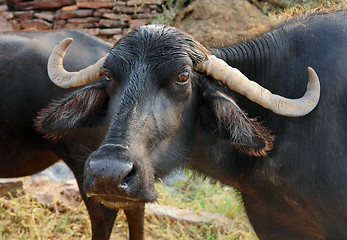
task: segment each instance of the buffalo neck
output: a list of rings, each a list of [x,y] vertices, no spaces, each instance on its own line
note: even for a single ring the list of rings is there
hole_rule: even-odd
[[[281,28],[268,33],[262,36],[246,42],[229,47],[216,49],[211,49],[212,53],[225,61],[231,66],[238,69],[250,79],[259,83],[260,84],[270,84],[281,70],[285,68],[285,64],[289,60],[292,53],[290,51],[291,47],[288,38],[289,33],[285,28]]]
[[[204,131],[198,131],[195,142],[199,142],[198,143],[194,151],[187,164],[188,168],[194,169],[203,174],[216,179],[223,183],[237,188],[242,191],[244,190],[243,182],[244,174],[245,173],[252,169],[253,165],[250,157],[243,154],[233,147],[230,141],[210,136],[209,134]]]
[[[271,72],[271,69],[280,61],[289,56],[288,42],[285,37],[288,34],[282,29],[278,29],[255,39],[235,45],[230,47],[214,49],[210,49],[212,53],[225,61],[230,65],[238,69],[248,76],[250,79],[254,80],[263,81],[267,72]]]
[[[296,48],[293,44],[292,38],[296,38],[290,29],[281,28],[266,34],[256,39],[227,48],[215,49],[211,49],[212,53],[225,61],[230,65],[238,69],[251,80],[258,83],[272,92],[290,98],[297,98],[302,96],[306,89],[307,80],[306,66],[300,74],[305,73],[302,77],[294,71],[299,67],[289,63],[301,57],[291,50]],[[260,168],[266,169],[266,164],[263,166],[264,157],[259,157],[249,156],[236,150],[234,144],[230,141],[209,136],[198,136],[201,146],[206,146],[206,148],[195,155],[189,165],[194,168],[208,175],[216,178],[226,184],[231,185],[243,191],[248,191],[245,181],[250,178],[249,174],[252,174],[252,170],[256,165]],[[289,118],[277,115],[266,109],[254,103],[237,93],[232,93],[237,103],[251,118],[257,118],[275,136],[281,134],[282,127],[285,122],[290,121]],[[201,131],[200,134],[206,134]]]
[[[238,69],[251,80],[256,82],[273,93],[289,98],[298,98],[302,96],[306,90],[307,78],[307,74],[306,67],[302,62],[307,62],[305,58],[305,49],[308,43],[304,39],[305,29],[293,28],[290,24],[289,26],[276,29],[259,37],[249,41],[229,47],[217,49],[211,49],[212,53],[225,61],[231,66]],[[254,104],[244,97],[236,94],[238,104],[252,117],[260,117],[262,121],[266,120],[269,114],[272,119],[273,115],[258,105]]]

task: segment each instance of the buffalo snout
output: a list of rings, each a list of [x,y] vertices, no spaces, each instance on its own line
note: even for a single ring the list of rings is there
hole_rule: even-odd
[[[91,154],[85,166],[84,175],[84,190],[88,197],[92,197],[109,207],[121,207],[142,203],[154,201],[157,195],[154,191],[149,190],[151,184],[146,183],[145,175],[137,166],[135,158],[128,148],[117,144],[105,144],[98,149],[98,150]]]

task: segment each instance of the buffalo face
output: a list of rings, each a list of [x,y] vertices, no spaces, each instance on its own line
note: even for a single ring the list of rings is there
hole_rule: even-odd
[[[131,208],[139,204],[156,200],[157,194],[154,189],[155,178],[164,176],[178,166],[189,157],[193,147],[193,139],[196,120],[198,116],[198,81],[199,75],[196,71],[195,65],[206,57],[207,52],[200,44],[184,33],[176,29],[162,26],[140,27],[124,37],[113,47],[107,56],[102,69],[108,80],[82,88],[64,100],[60,101],[44,111],[41,115],[40,123],[41,131],[55,135],[62,134],[75,127],[84,127],[85,122],[93,126],[100,125],[106,128],[101,146],[90,155],[85,165],[84,178],[84,189],[86,194],[104,203],[107,207]],[[93,97],[100,99],[94,103],[89,100],[90,105],[98,105],[78,110],[81,104],[73,104],[73,102],[86,102],[86,97],[81,98],[82,93],[100,91],[97,96],[85,94],[91,101]],[[61,115],[68,116],[67,111],[76,116],[76,112],[83,112],[83,119],[74,119],[73,123],[65,124],[66,129],[61,129],[62,121],[68,120]],[[99,86],[97,91],[95,85]]]
[[[85,171],[85,190],[109,206],[115,203],[115,198],[123,198],[129,201],[144,202],[154,201],[157,195],[154,189],[154,179],[165,175],[180,164],[182,160],[186,159],[191,151],[194,123],[197,113],[192,107],[197,105],[196,82],[197,75],[194,71],[194,64],[205,57],[203,50],[198,48],[196,42],[183,33],[172,28],[160,27],[148,28],[144,27],[138,29],[127,35],[116,44],[108,55],[103,66],[106,75],[109,80],[109,90],[110,99],[108,113],[110,121],[104,141],[98,150],[92,154],[86,164]]]
[[[210,66],[217,64],[208,62],[213,59],[208,51],[190,36],[175,28],[163,26],[147,26],[135,29],[117,42],[106,57],[93,66],[76,73],[67,73],[62,69],[50,67],[61,66],[62,58],[49,63],[48,72],[55,83],[63,87],[80,85],[90,81],[104,74],[108,80],[88,86],[73,93],[67,98],[58,102],[44,111],[38,124],[43,132],[57,136],[76,127],[101,126],[105,129],[100,147],[90,155],[85,165],[84,178],[84,189],[87,194],[109,207],[124,208],[131,208],[147,202],[155,201],[157,197],[154,187],[155,179],[163,177],[176,168],[186,163],[203,151],[209,151],[209,143],[215,138],[222,139],[233,144],[235,148],[247,154],[256,156],[263,155],[272,148],[272,137],[265,128],[253,119],[248,118],[231,97],[230,90],[206,75],[202,71],[229,85],[220,73],[224,71],[233,77],[233,72],[225,66],[219,70],[211,70]],[[201,139],[202,132],[211,140]],[[57,50],[63,56],[66,50],[67,45],[63,50]],[[265,107],[269,105],[265,99]]]

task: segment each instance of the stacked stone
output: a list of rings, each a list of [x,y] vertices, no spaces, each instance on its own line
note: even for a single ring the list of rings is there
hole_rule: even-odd
[[[72,29],[82,29],[92,35],[118,39],[120,37],[131,29],[149,23],[150,19],[154,17],[164,0],[30,0],[7,0],[7,4],[19,29],[24,30],[35,30]],[[0,0],[0,2],[5,2],[5,0]]]
[[[0,32],[2,32],[11,31],[13,28],[11,24],[9,22],[13,17],[13,15],[12,14],[7,12],[8,8],[8,6],[6,4],[5,0],[0,0]]]

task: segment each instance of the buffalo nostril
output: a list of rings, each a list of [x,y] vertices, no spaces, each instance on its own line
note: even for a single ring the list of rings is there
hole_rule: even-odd
[[[126,182],[122,182],[120,185],[120,188],[125,189],[129,188],[128,187],[128,184]]]
[[[87,197],[91,197],[91,193],[92,194],[95,187],[95,183],[92,175],[89,171],[86,171],[85,174],[85,176],[83,184],[83,190]]]
[[[120,187],[120,188],[125,189],[127,189],[129,185],[129,183],[133,178],[135,175],[136,171],[134,166],[132,164],[132,168],[131,171],[128,172],[126,176],[125,176],[121,182]]]

